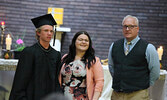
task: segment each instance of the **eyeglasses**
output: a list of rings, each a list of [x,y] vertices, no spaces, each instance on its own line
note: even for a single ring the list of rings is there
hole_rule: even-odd
[[[137,25],[123,25],[123,28],[125,29],[129,28],[127,29],[134,29],[132,28],[137,27]]]

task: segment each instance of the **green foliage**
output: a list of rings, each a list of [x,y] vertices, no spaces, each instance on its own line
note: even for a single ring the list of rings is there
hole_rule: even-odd
[[[14,42],[14,44],[13,44],[15,48],[14,50],[17,51],[21,51],[25,48],[24,39],[26,33],[26,29],[24,29],[23,34],[15,36],[12,35]]]

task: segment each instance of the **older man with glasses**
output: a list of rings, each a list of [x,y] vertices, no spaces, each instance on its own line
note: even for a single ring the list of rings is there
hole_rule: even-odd
[[[112,95],[111,100],[149,100],[148,88],[152,85],[153,85],[155,81],[159,78],[160,69],[160,65],[157,52],[156,51],[155,47],[151,44],[142,39],[138,36],[139,30],[139,22],[137,17],[129,15],[128,15],[126,16],[125,16],[122,22],[123,28],[123,34],[124,38],[117,41],[111,44],[109,51],[108,57],[108,61],[110,72],[113,78],[113,90],[114,90]]]

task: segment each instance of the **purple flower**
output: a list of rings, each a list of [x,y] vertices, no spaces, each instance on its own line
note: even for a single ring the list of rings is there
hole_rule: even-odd
[[[15,42],[18,44],[23,44],[23,40],[21,39],[19,39]]]

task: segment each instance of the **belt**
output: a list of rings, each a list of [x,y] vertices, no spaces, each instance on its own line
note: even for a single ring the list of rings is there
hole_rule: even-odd
[[[122,93],[131,93],[142,90],[143,89],[137,90],[126,91],[122,89],[119,90],[114,90],[115,92]]]

